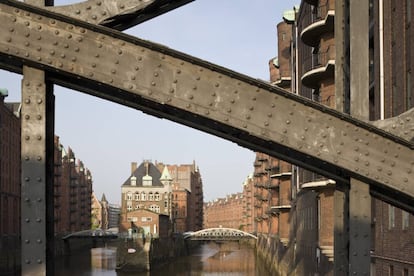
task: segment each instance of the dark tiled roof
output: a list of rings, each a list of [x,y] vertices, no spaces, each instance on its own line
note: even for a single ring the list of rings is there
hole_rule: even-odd
[[[152,178],[152,187],[161,187],[165,186],[161,183],[160,179],[161,177],[161,173],[153,163],[149,162],[142,162],[138,168],[134,171],[132,175],[128,177],[128,179],[124,182],[122,186],[131,186],[131,183],[130,178],[133,176],[137,177],[136,178],[136,186],[139,187],[143,187],[142,183],[142,179],[146,174],[147,171],[146,164],[148,164],[148,173]]]

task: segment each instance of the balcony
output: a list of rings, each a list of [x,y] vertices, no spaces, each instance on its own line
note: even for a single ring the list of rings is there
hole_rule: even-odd
[[[306,189],[319,190],[325,189],[331,187],[335,187],[336,182],[334,180],[328,179],[322,179],[320,180],[319,180],[303,183],[301,186],[302,189]]]
[[[321,82],[326,79],[334,77],[335,55],[335,45],[331,45],[323,52],[319,52],[314,54],[304,61],[303,65],[303,72],[305,72],[301,78],[302,84],[310,88],[316,89],[319,88]]]
[[[270,175],[270,178],[279,178],[277,179],[284,178],[290,178],[292,176],[292,172],[282,172],[278,173]]]
[[[308,45],[312,47],[316,47],[320,43],[320,39],[323,34],[328,33],[334,33],[334,18],[335,14],[334,5],[329,3],[316,7],[313,12],[308,14],[308,16],[303,19],[302,26],[304,26],[300,36],[303,42]]]

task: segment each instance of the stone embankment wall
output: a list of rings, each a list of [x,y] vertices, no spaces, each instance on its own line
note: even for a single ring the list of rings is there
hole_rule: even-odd
[[[150,271],[155,266],[164,264],[172,260],[173,258],[187,254],[186,246],[183,238],[178,236],[173,238],[162,238],[164,239],[156,238],[130,238],[120,241],[117,250],[117,271],[124,271],[135,272]]]
[[[299,274],[294,274],[299,271],[295,271],[294,264],[295,262],[293,254],[293,250],[291,250],[287,247],[280,241],[278,237],[274,236],[270,236],[260,235],[258,238],[256,248],[257,256],[264,261],[266,265],[272,273],[272,275],[279,275],[283,276],[288,275],[301,275]]]

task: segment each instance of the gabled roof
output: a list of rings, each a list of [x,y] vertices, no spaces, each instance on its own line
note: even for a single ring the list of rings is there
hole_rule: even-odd
[[[164,166],[164,167],[161,177],[161,181],[171,181],[173,180],[170,174],[167,166]]]
[[[142,181],[143,177],[147,175],[148,171],[148,175],[152,177],[152,187],[164,187],[160,180],[161,176],[161,173],[153,163],[148,161],[143,161],[139,166],[132,174],[122,185],[123,186],[132,186],[130,180],[132,176],[136,176],[136,187],[143,187],[143,185]]]

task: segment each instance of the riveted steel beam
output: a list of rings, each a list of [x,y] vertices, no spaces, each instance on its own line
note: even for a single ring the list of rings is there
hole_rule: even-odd
[[[193,1],[193,0],[126,0],[121,1],[107,0],[90,0],[70,5],[61,6],[45,7],[45,9],[91,23],[103,25],[119,30],[124,30],[131,27],[181,6]]]
[[[24,77],[22,82],[21,135],[21,158],[22,162],[21,171],[22,180],[21,199],[21,213],[22,267],[22,275],[53,275],[53,240],[54,236],[53,229],[53,147],[54,125],[54,99],[51,88],[45,83],[45,73],[41,70],[24,66]]]
[[[0,35],[0,66],[7,69],[13,68],[18,72],[23,63],[46,70],[55,83],[141,110],[155,116],[166,118],[235,142],[245,147],[266,153],[316,172],[341,182],[348,181],[352,177],[371,185],[372,190],[387,196],[402,208],[413,211],[414,201],[414,175],[413,144],[362,121],[353,118],[268,84],[156,44],[141,40],[104,27],[93,25],[17,2],[4,0],[0,5],[1,30]]]

